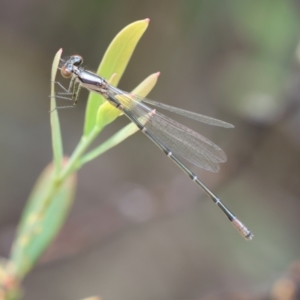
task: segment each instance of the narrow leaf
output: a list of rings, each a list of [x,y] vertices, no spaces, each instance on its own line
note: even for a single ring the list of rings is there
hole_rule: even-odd
[[[115,134],[108,139],[98,147],[91,151],[87,154],[80,160],[78,165],[77,168],[79,168],[84,164],[94,159],[105,152],[117,145],[127,138],[135,133],[139,130],[137,126],[133,123],[130,123],[124,127]]]
[[[51,84],[50,117],[51,130],[52,138],[53,160],[54,160],[56,173],[58,173],[61,168],[63,153],[62,139],[61,135],[60,124],[58,116],[58,113],[56,109],[55,90],[55,80],[58,67],[60,59],[62,53],[62,49],[60,49],[56,54],[53,61],[51,75]]]
[[[118,74],[111,79],[111,84],[116,86],[121,78],[125,69],[138,42],[145,31],[148,27],[149,19],[145,19],[133,23],[127,26],[122,30],[119,33],[110,44],[96,73],[107,79],[111,78],[114,73]],[[88,135],[88,134],[92,129],[96,122],[98,108],[106,100],[101,96],[94,93],[90,93],[86,110],[85,122],[84,131],[84,135]]]
[[[107,101],[101,105],[98,111],[96,123],[99,128],[103,128],[104,127],[113,121],[119,116],[123,114],[120,110],[114,107]],[[132,94],[135,94],[141,97],[145,97],[148,95],[155,85],[157,81],[157,79],[160,74],[161,73],[157,72],[149,76],[140,83],[132,92]],[[118,98],[118,96],[115,97]]]

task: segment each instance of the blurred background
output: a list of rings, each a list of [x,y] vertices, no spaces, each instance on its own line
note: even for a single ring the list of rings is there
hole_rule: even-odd
[[[25,299],[79,299],[92,295],[100,295],[104,300],[205,299],[224,298],[227,293],[239,293],[241,299],[259,298],[268,294],[274,282],[283,275],[287,267],[300,258],[299,219],[300,201],[300,68],[300,2],[275,0],[188,0],[159,1],[115,0],[9,1],[5,0],[0,3],[0,89],[1,93],[0,116],[0,255],[7,257],[21,213],[34,183],[52,157],[49,115],[50,73],[53,58],[59,47],[64,49],[63,55],[81,54],[85,58],[84,65],[90,70],[95,71],[109,43],[122,28],[134,21],[150,17],[150,25],[138,45],[119,87],[129,91],[151,73],[161,71],[158,83],[149,97],[159,101],[221,119],[235,125],[235,129],[224,129],[200,124],[174,116],[179,121],[201,133],[223,148],[229,159],[216,174],[190,166],[200,179],[212,189],[254,233],[254,240],[248,243],[240,237],[223,215],[197,186],[152,143],[141,133],[136,134],[80,170],[76,199],[64,228],[38,266],[29,274],[24,283]],[[59,111],[63,134],[65,155],[70,155],[78,142],[82,132],[87,93],[82,91],[77,108]],[[98,142],[103,141],[129,122],[123,116],[104,130]],[[68,87],[68,82],[58,76],[61,83]]]

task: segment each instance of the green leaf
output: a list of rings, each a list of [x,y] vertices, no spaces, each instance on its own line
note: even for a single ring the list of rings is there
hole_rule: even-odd
[[[122,76],[125,69],[138,42],[145,31],[148,27],[149,19],[144,19],[146,20],[141,20],[128,25],[122,30],[118,34],[111,43],[107,50],[99,67],[96,73],[100,75],[104,78],[109,79],[115,72],[116,76],[112,78],[110,83],[116,87]],[[97,112],[101,104],[105,102],[104,98],[98,94],[94,93],[90,93],[86,110],[84,132],[84,136],[88,135],[89,133],[96,124]]]
[[[51,128],[52,140],[53,158],[55,165],[56,173],[58,173],[61,168],[63,153],[62,139],[61,135],[60,124],[58,116],[58,113],[56,109],[55,90],[54,85],[55,87],[55,80],[57,71],[59,64],[60,58],[62,53],[62,49],[60,49],[56,54],[53,61],[51,75],[51,87],[50,110],[50,118]]]
[[[102,154],[120,143],[127,138],[135,133],[139,130],[137,126],[133,123],[130,123],[124,127],[115,134],[112,136],[99,146],[85,155],[79,162],[77,168],[79,168],[84,164],[94,159]]]
[[[98,127],[102,128],[104,127],[113,121],[119,116],[123,114],[120,110],[114,107],[108,102],[107,101],[101,105],[98,111],[96,123]],[[141,97],[146,97],[156,84],[158,76],[161,74],[159,72],[153,74],[149,76],[135,88],[132,92],[132,93]],[[123,98],[122,97],[121,93],[120,96],[116,96],[121,98]]]
[[[146,97],[151,91],[153,89],[157,82],[157,80],[160,74],[160,72],[158,72],[153,74],[152,74],[149,76],[136,87],[132,92],[132,94],[135,94],[141,97]]]
[[[24,211],[19,226],[17,236],[13,245],[11,253],[11,262],[14,267],[15,275],[22,279],[31,269],[58,232],[65,220],[71,204],[73,200],[76,186],[76,176],[74,173],[70,176],[61,184],[54,180],[54,166],[50,163],[40,176],[34,187]]]

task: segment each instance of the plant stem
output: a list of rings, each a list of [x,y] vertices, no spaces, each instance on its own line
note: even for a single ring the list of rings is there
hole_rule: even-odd
[[[97,136],[100,132],[102,129],[102,127],[99,127],[95,126],[90,133],[86,136],[82,136],[82,137],[79,143],[68,161],[67,165],[63,168],[56,178],[56,183],[60,184],[75,170],[79,160],[81,156],[86,150]]]

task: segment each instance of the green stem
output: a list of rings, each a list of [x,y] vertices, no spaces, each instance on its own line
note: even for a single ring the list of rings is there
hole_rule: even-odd
[[[57,175],[56,181],[59,183],[63,182],[69,175],[77,169],[78,161],[82,155],[94,140],[100,132],[102,129],[102,127],[97,127],[95,126],[90,133],[86,136],[82,136],[82,137],[79,143],[68,161],[67,165],[63,168],[58,176]]]
[[[84,164],[94,159],[105,152],[114,147],[138,131],[138,127],[134,124],[133,123],[129,123],[128,125],[124,127],[104,142],[99,146],[94,149],[83,156],[81,157],[77,163],[76,168],[78,169]]]
[[[44,193],[39,202],[39,208],[36,210],[37,214],[35,218],[35,221],[30,224],[27,229],[22,236],[27,236],[29,244],[36,234],[35,230],[38,224],[40,223],[52,202],[62,185],[66,180],[76,169],[80,160],[82,155],[94,140],[101,131],[102,127],[97,127],[95,126],[89,134],[88,136],[82,137],[80,141],[65,167],[61,170],[59,174],[56,174],[55,169],[53,174]],[[14,261],[23,261],[24,259],[25,252],[13,251],[12,257]],[[25,264],[20,272],[18,269],[18,274],[16,274],[19,278],[23,278],[29,270]],[[14,247],[18,247],[18,240],[14,246]]]

